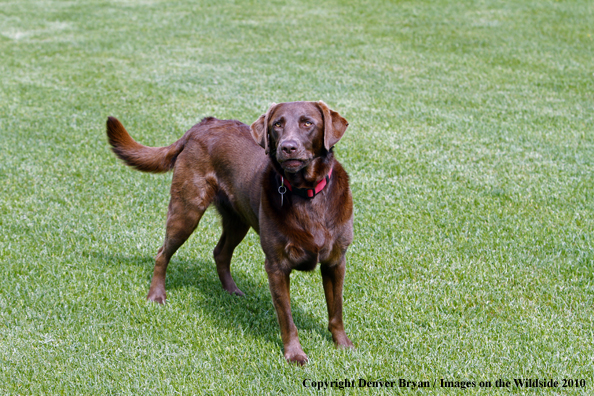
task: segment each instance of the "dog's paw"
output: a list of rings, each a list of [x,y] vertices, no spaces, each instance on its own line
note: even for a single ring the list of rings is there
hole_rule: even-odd
[[[354,349],[355,347],[351,340],[347,337],[345,333],[341,333],[343,334],[333,335],[333,339],[335,344],[337,348],[345,348]]]
[[[337,343],[336,346],[339,348],[351,349],[355,349],[355,348],[354,344],[349,340],[351,339],[346,338],[346,341],[341,343]]]
[[[239,288],[235,287],[235,288],[228,290],[229,289],[225,289],[229,294],[239,296],[245,296],[245,292],[244,294]]]
[[[306,354],[302,351],[297,351],[293,352],[286,352],[284,355],[286,360],[290,363],[294,363],[302,366],[306,364],[308,362],[308,358]]]
[[[164,305],[166,301],[166,295],[164,291],[162,292],[150,290],[148,295],[147,296],[147,300]]]

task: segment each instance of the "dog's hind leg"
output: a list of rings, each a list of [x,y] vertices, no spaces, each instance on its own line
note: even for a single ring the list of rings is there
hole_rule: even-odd
[[[165,239],[163,245],[157,253],[153,276],[147,299],[159,303],[164,304],[166,300],[165,281],[167,267],[172,256],[178,249],[189,237],[197,226],[202,216],[214,197],[214,192],[204,183],[183,183],[181,189],[173,188],[176,184],[176,175],[174,174],[172,189],[172,194],[168,209]]]
[[[240,220],[237,216],[226,211],[218,205],[218,209],[222,216],[223,232],[219,241],[213,252],[215,261],[217,266],[217,272],[223,288],[229,293],[241,296],[245,294],[238,288],[231,275],[230,270],[230,265],[233,252],[235,248],[243,239],[247,233],[250,227]]]

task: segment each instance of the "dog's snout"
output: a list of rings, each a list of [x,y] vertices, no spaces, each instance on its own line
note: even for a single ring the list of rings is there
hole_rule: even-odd
[[[298,148],[298,144],[297,141],[293,140],[286,140],[281,143],[280,147],[283,152],[288,155],[292,154],[296,152]]]

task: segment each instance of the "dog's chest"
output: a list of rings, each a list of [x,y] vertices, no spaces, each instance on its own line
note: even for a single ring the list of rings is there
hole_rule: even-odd
[[[333,247],[334,239],[329,231],[324,218],[318,218],[316,219],[295,219],[304,221],[298,221],[285,229],[286,242],[284,246],[284,255],[294,269],[306,271],[315,269],[317,263],[327,260]]]

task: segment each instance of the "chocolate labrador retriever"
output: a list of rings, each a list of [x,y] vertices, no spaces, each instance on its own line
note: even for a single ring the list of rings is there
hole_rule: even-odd
[[[304,364],[308,359],[299,342],[297,329],[293,321],[290,304],[290,274],[292,270],[312,271],[319,262],[329,317],[329,328],[336,346],[353,347],[345,332],[342,317],[343,287],[346,251],[353,238],[353,208],[347,173],[333,155],[333,147],[342,137],[348,125],[345,119],[321,101],[273,104],[251,127],[237,121],[206,118],[192,128],[178,141],[167,147],[156,148],[144,146],[134,141],[117,118],[108,117],[107,134],[114,153],[127,164],[141,171],[158,172],[174,171],[163,246],[158,251],[148,299],[162,304],[166,301],[165,282],[166,268],[172,256],[194,231],[207,207],[213,202],[222,218],[223,232],[213,252],[218,274],[224,290],[232,294],[243,295],[231,276],[230,263],[233,252],[251,226],[260,236],[272,299],[280,326],[285,358],[290,362]]]

